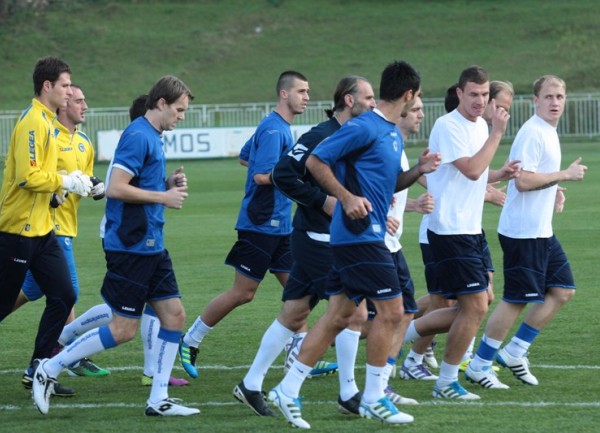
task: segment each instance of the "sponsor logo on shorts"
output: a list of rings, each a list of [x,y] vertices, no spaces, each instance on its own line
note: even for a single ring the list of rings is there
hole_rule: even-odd
[[[240,265],[241,268],[249,272],[251,271],[251,268],[247,266],[242,264],[243,265]]]
[[[379,289],[377,290],[377,294],[382,294],[389,293],[393,290],[390,288],[386,288],[382,289]]]
[[[272,219],[270,223],[271,226],[274,227],[279,227],[280,225],[280,221],[278,220]]]
[[[476,287],[480,286],[480,283],[478,282],[473,282],[475,283],[471,283],[467,284],[466,288]]]
[[[147,239],[146,242],[146,246],[151,248],[155,246],[155,239]]]
[[[121,310],[126,311],[135,312],[135,308],[124,306],[123,307],[122,305]]]
[[[539,295],[536,293],[527,293],[526,292],[525,297],[536,297]]]
[[[16,263],[27,264],[27,259],[16,258],[16,257],[11,260]]]

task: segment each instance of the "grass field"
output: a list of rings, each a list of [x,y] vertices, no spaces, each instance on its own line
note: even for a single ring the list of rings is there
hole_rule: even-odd
[[[52,398],[49,415],[42,417],[34,407],[30,394],[20,386],[21,372],[28,363],[43,303],[38,302],[27,305],[0,324],[2,346],[0,360],[0,431],[5,432],[165,432],[281,432],[289,428],[282,417],[271,419],[259,418],[233,399],[231,391],[244,375],[255,353],[264,331],[279,312],[281,291],[273,278],[268,278],[260,288],[255,301],[233,312],[204,340],[199,357],[200,377],[187,387],[171,389],[170,394],[200,408],[203,413],[192,418],[158,419],[145,417],[142,412],[150,389],[140,386],[142,360],[141,339],[93,357],[98,364],[112,370],[111,376],[96,379],[61,377],[61,383],[76,388],[78,395],[70,399]],[[577,295],[536,340],[530,355],[532,370],[541,382],[539,387],[524,386],[505,371],[500,372],[502,381],[512,386],[508,391],[483,390],[462,380],[468,389],[482,395],[482,401],[472,403],[434,402],[431,396],[431,384],[393,379],[393,385],[405,395],[418,399],[421,405],[405,409],[417,419],[414,424],[402,428],[413,433],[447,431],[474,432],[595,432],[600,421],[600,397],[598,392],[600,363],[598,312],[600,300],[595,291],[599,279],[597,248],[600,237],[600,206],[596,188],[600,181],[598,143],[563,143],[563,168],[580,155],[589,168],[584,182],[567,184],[565,213],[554,216],[555,231],[571,260],[578,288]],[[186,326],[190,325],[210,299],[231,285],[234,272],[222,263],[235,238],[234,225],[243,189],[244,169],[234,160],[184,162],[190,183],[190,197],[181,211],[167,210],[166,244],[171,253],[188,316]],[[101,203],[85,200],[80,211],[80,232],[74,246],[82,292],[77,311],[81,312],[101,301],[98,291],[106,268],[97,229],[103,210]],[[336,402],[338,388],[337,375],[307,381],[302,390],[304,397],[304,416],[317,432],[380,431],[389,429],[375,422],[338,414]],[[419,296],[424,293],[421,258],[417,243],[418,215],[408,214],[403,244]],[[497,269],[495,280],[498,295],[502,288],[501,255],[495,232],[499,209],[486,206],[484,223]],[[282,378],[282,370],[279,361],[264,380],[266,391]],[[364,344],[360,346],[357,377],[360,386],[364,381]],[[509,148],[503,144],[497,155],[496,166],[507,157]],[[175,375],[184,376],[177,361]],[[444,338],[439,338],[438,355],[442,350]],[[411,148],[408,155],[414,157],[418,149]],[[99,166],[96,173],[103,173],[107,166]],[[316,315],[323,311],[324,305],[319,305]],[[170,161],[169,170],[178,164]]]
[[[44,12],[23,11],[0,23],[0,63],[4,84],[0,93],[0,109],[22,110],[32,97],[31,74],[35,60],[45,55],[59,55],[69,62],[73,71],[73,81],[83,86],[91,108],[127,106],[134,97],[148,90],[161,75],[174,74],[183,79],[194,92],[196,104],[273,101],[276,76],[286,69],[297,69],[309,77],[312,100],[330,100],[336,82],[344,75],[357,74],[369,78],[377,90],[381,70],[394,59],[405,59],[421,71],[425,97],[443,97],[448,86],[456,81],[461,70],[472,64],[479,64],[488,69],[493,79],[509,80],[514,83],[517,94],[530,94],[532,81],[542,74],[555,73],[565,79],[571,92],[594,92],[600,90],[598,4],[596,0],[504,0],[500,2],[487,0],[325,0],[229,0],[225,2],[212,0],[52,0]]]

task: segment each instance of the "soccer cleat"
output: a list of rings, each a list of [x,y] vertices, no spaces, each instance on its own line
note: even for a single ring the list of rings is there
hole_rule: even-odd
[[[198,378],[198,371],[195,365],[198,352],[198,348],[190,346],[183,341],[183,337],[181,337],[178,351],[181,364],[188,375],[193,378]]]
[[[491,366],[484,366],[481,371],[474,371],[470,364],[469,364],[464,373],[467,380],[473,383],[476,383],[480,385],[485,388],[498,389],[509,389],[509,387],[501,382],[500,381]]]
[[[283,370],[285,375],[288,372],[295,360],[299,353],[300,347],[303,337],[299,337],[295,335],[289,339],[285,346],[285,356]]]
[[[265,393],[261,391],[252,391],[247,389],[242,381],[233,389],[233,395],[236,399],[250,408],[256,415],[263,416],[277,416],[277,413],[270,409],[267,404]]]
[[[303,429],[310,429],[310,424],[303,419],[302,420],[301,408],[302,406],[299,398],[292,398],[287,396],[282,392],[280,383],[269,392],[268,398],[274,405],[278,407],[291,426]]]
[[[190,383],[186,380],[181,378],[176,378],[171,376],[168,381],[169,386],[173,386],[177,387],[190,385],[188,384]],[[142,386],[151,386],[153,381],[153,377],[143,375],[141,381]]]
[[[201,413],[199,409],[186,407],[180,404],[181,399],[173,398],[167,398],[157,403],[150,403],[148,400],[145,412],[145,416],[187,416]]]
[[[428,346],[424,355],[423,362],[427,367],[436,369],[440,367],[435,357],[434,349],[436,344],[435,341],[431,341],[433,342]]]
[[[418,405],[418,401],[414,399],[404,397],[399,394],[389,385],[384,391],[385,395],[388,397],[391,402],[395,404],[408,405]]]
[[[57,382],[56,381],[53,388],[52,395],[59,397],[73,397],[76,393],[74,389],[69,387],[64,386]],[[24,388],[30,390],[32,389],[33,377],[33,367],[28,367],[30,368],[26,369],[22,377],[21,382]]]
[[[96,377],[100,377],[105,376],[110,374],[110,371],[99,367],[93,363],[90,359],[86,358],[80,360],[77,366],[68,369],[68,374],[71,376]]]
[[[388,396],[384,396],[376,402],[371,404],[368,404],[363,401],[360,402],[359,413],[361,417],[381,421],[382,423],[393,424],[397,424],[410,423],[414,421],[414,417],[405,413],[399,411],[390,400]]]
[[[471,362],[473,358],[468,358],[466,359],[460,363],[459,367],[459,371],[463,372],[466,371],[467,367]],[[493,367],[492,365],[492,370],[497,373],[498,372],[500,371],[500,368],[494,365]]]
[[[349,415],[354,414],[359,415],[359,409],[360,403],[362,396],[362,392],[358,392],[348,400],[342,400],[339,395],[338,398],[339,412],[345,415]]]
[[[47,358],[42,360],[35,360],[33,364],[33,371],[32,393],[35,405],[41,414],[47,414],[49,410],[49,402],[54,386],[56,379],[48,376],[43,367],[47,363],[48,359]]]
[[[325,376],[337,372],[338,368],[337,363],[324,361],[325,360],[321,360],[316,363],[314,367],[309,373],[307,378],[311,378],[321,376]]]
[[[503,367],[510,369],[514,376],[526,384],[533,385],[538,385],[539,383],[536,377],[529,371],[529,361],[526,355],[520,358],[517,358],[511,355],[503,347],[496,355],[496,361]]]
[[[405,380],[437,380],[438,376],[434,375],[424,364],[414,365],[408,368],[404,363],[400,371],[400,377]]]
[[[480,399],[480,396],[469,392],[465,389],[462,386],[458,381],[455,381],[450,384],[446,386],[440,388],[437,384],[434,387],[432,394],[434,398],[452,399],[471,400],[476,400]]]

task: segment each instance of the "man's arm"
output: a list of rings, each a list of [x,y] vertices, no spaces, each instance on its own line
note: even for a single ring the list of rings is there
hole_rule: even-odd
[[[540,190],[553,186],[564,181],[579,181],[583,180],[587,166],[581,164],[581,157],[578,157],[566,170],[550,173],[538,173],[521,170],[519,177],[515,179],[515,185],[518,191],[522,192]]]
[[[187,186],[176,186],[171,188],[166,191],[151,191],[142,189],[129,184],[133,177],[130,173],[118,167],[114,166],[111,172],[109,186],[105,194],[108,198],[120,200],[127,203],[138,204],[160,204],[170,208],[180,209],[185,199],[188,195],[187,190]]]
[[[438,153],[430,153],[427,147],[420,156],[417,164],[405,172],[399,173],[397,180],[395,191],[400,191],[406,189],[418,180],[424,174],[435,171],[441,162],[441,155]]]
[[[365,218],[372,209],[372,205],[366,198],[353,195],[337,180],[331,168],[317,157],[311,154],[306,161],[306,167],[321,186],[333,196],[339,200],[347,216],[352,219],[360,219]]]

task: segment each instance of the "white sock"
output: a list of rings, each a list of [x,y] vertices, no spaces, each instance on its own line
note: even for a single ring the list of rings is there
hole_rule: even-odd
[[[521,358],[525,356],[531,345],[532,344],[519,338],[515,336],[511,340],[505,347],[505,348],[509,354],[517,358]]]
[[[96,328],[89,331],[77,339],[48,361],[45,365],[45,370],[50,377],[56,378],[62,370],[67,368],[77,361],[109,348],[117,346],[106,325],[101,328]],[[101,332],[105,336],[101,337]]]
[[[467,349],[464,356],[463,355],[462,361],[464,361],[473,358],[473,351],[476,337],[473,337],[468,348]]]
[[[168,388],[169,380],[178,350],[181,331],[168,330],[161,328],[156,339],[153,370],[154,372],[151,390],[149,400],[153,404],[168,398]]]
[[[395,366],[395,364],[386,363],[384,367],[383,380],[383,387],[384,391],[388,386],[390,377],[393,370]]]
[[[355,379],[355,363],[358,350],[360,336],[360,332],[346,328],[337,335],[335,341],[335,346],[338,366],[338,370],[340,389],[340,398],[345,401],[350,399],[359,391]]]
[[[101,326],[106,325],[112,321],[113,316],[111,308],[106,304],[99,304],[89,309],[63,328],[63,330],[58,340],[61,345],[66,346],[79,336],[90,330]]]
[[[364,402],[369,404],[373,403],[377,401],[384,396],[383,378],[384,372],[385,367],[379,367],[366,364],[366,377],[365,386],[362,398]]]
[[[453,365],[449,364],[444,361],[441,362],[439,376],[436,383],[440,388],[447,386],[452,383],[458,380],[459,365]]]
[[[424,354],[422,354],[416,353],[412,348],[404,361],[404,366],[408,367],[412,367],[417,366],[423,364],[423,362]]]
[[[414,324],[416,320],[412,320],[407,328],[403,341],[406,343],[407,342],[414,342],[414,341],[422,336],[418,333]]]
[[[160,322],[158,318],[143,312],[141,320],[141,337],[143,346],[144,362],[143,374],[149,377],[153,377],[154,373],[154,350],[160,326]]]
[[[288,372],[280,383],[283,393],[287,396],[293,398],[298,398],[301,386],[312,369],[313,368],[302,363],[296,359],[294,363]]]
[[[213,328],[208,326],[202,321],[201,317],[198,317],[193,324],[188,330],[184,336],[183,341],[190,346],[197,348],[203,339]]]
[[[293,336],[294,332],[283,326],[278,320],[275,320],[266,331],[263,336],[259,348],[250,368],[243,380],[245,386],[248,390],[257,391],[262,390],[262,385],[269,368],[283,350],[288,339]]]

